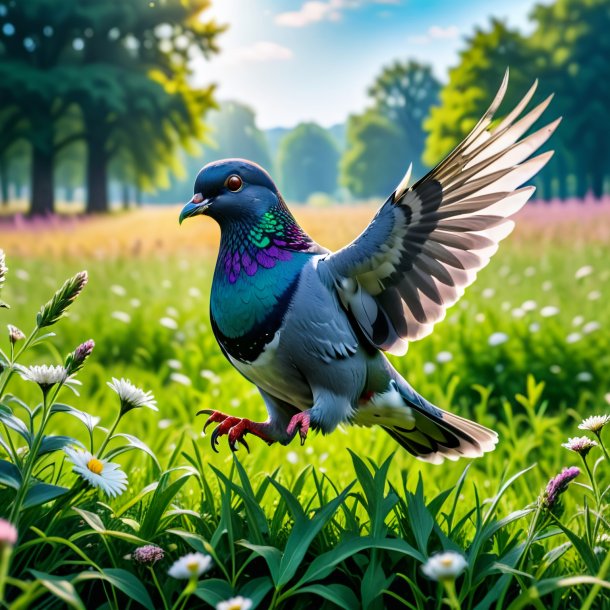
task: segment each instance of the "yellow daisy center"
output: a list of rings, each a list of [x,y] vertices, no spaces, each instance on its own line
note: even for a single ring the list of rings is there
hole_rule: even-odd
[[[448,568],[452,566],[453,564],[453,559],[451,558],[444,558],[440,560],[441,565],[444,567]]]
[[[186,566],[189,571],[190,572],[194,573],[198,570],[199,564],[197,561],[192,561],[188,563],[187,562]]]
[[[233,603],[227,607],[227,610],[241,610],[242,608],[242,604],[239,602],[235,602]]]
[[[95,474],[96,474],[100,475],[103,471],[104,467],[103,463],[99,460],[95,458],[92,458],[92,459],[88,461],[87,466],[88,469]]]

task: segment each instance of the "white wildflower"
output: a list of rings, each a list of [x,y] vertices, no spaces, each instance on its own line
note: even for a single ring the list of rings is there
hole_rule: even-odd
[[[587,430],[596,433],[600,432],[602,428],[610,422],[610,415],[599,415],[595,416],[591,416],[587,418],[582,421],[578,428],[582,430]]]
[[[110,289],[115,295],[120,296],[125,296],[127,293],[126,289],[123,286],[116,284],[112,285],[111,285]]]
[[[537,303],[533,300],[527,300],[521,305],[521,309],[522,309],[527,312],[532,311],[534,311],[537,307]]]
[[[113,497],[120,495],[127,487],[127,475],[121,470],[119,465],[96,457],[88,451],[69,447],[63,449],[74,466],[73,470],[94,487],[101,489],[107,495]]]
[[[448,351],[442,351],[437,354],[436,358],[437,362],[441,363],[445,363],[449,362],[453,359],[453,355]]]
[[[500,345],[508,341],[509,337],[506,333],[500,332],[494,332],[488,339],[488,344],[491,346],[495,346]]]
[[[572,325],[577,327],[583,324],[584,320],[584,318],[582,315],[578,315],[574,317],[572,321]]]
[[[561,373],[562,371],[561,367],[559,365],[555,364],[549,367],[550,372],[557,375]]]
[[[528,277],[532,277],[536,273],[536,269],[534,267],[530,266],[524,270],[524,276]]]
[[[582,329],[583,333],[588,334],[596,331],[600,329],[601,327],[600,323],[596,321],[592,321],[585,324]]]
[[[137,308],[141,306],[141,302],[140,300],[136,298],[132,298],[129,302],[132,308]]]
[[[540,329],[540,324],[536,322],[534,322],[529,325],[529,331],[532,333],[538,332]]]
[[[183,374],[176,372],[172,372],[170,375],[170,380],[176,383],[178,383],[182,385],[188,386],[192,385],[192,383],[191,379],[187,376]]]
[[[110,314],[112,318],[117,320],[126,324],[129,324],[131,321],[131,317],[129,313],[121,311],[114,311]]]
[[[299,457],[297,453],[293,451],[291,451],[286,454],[286,460],[291,464],[297,464],[299,460]]]
[[[468,565],[464,556],[459,553],[452,551],[446,551],[446,552],[434,555],[428,559],[426,563],[421,567],[423,573],[429,578],[433,580],[454,580],[461,575]]]
[[[66,368],[62,366],[36,365],[38,366],[22,367],[18,370],[23,379],[37,383],[43,390],[47,390],[59,383],[63,383],[68,377]]]
[[[202,296],[202,295],[201,291],[197,288],[196,287],[192,287],[188,289],[188,295],[193,298],[198,298]]]
[[[216,610],[250,610],[253,603],[251,599],[241,596],[237,596],[229,599],[225,601],[222,601],[216,604]]]
[[[597,442],[587,437],[583,436],[584,437],[579,437],[569,438],[567,443],[562,444],[563,447],[579,454],[584,457],[588,454],[588,453],[593,447],[597,446]]]
[[[495,294],[495,290],[492,288],[485,288],[482,292],[483,299],[484,298],[489,299],[493,297]]]
[[[516,318],[519,319],[524,317],[526,313],[522,308],[516,308],[512,310],[511,315]]]
[[[594,290],[590,292],[589,292],[587,296],[588,299],[591,300],[596,300],[600,299],[602,295],[600,291],[598,290]]]
[[[177,330],[178,328],[178,323],[172,318],[165,316],[167,317],[162,317],[159,321],[159,322],[162,326],[171,330]]]
[[[591,373],[587,371],[583,371],[579,373],[578,373],[576,377],[577,381],[586,383],[592,381],[593,377]]]
[[[571,344],[577,342],[582,339],[582,335],[578,332],[574,332],[569,334],[566,338],[566,342]]]
[[[557,315],[559,312],[559,308],[558,308],[554,306],[544,306],[540,311],[541,316],[544,317],[549,317]]]
[[[129,380],[122,378],[120,380],[113,377],[111,382],[106,383],[112,390],[116,392],[119,397],[121,404],[121,411],[123,415],[134,408],[146,407],[155,411],[158,411],[154,397],[151,391],[145,392],[131,383]]]
[[[175,359],[168,359],[166,362],[167,366],[172,369],[177,370],[181,368],[182,368],[182,364],[179,360]]]
[[[543,282],[542,286],[541,286],[543,291],[547,292],[551,290],[553,286],[552,282],[547,280],[548,281]]]
[[[434,373],[436,369],[436,365],[432,362],[425,362],[423,366],[423,369],[424,373],[428,375]]]
[[[586,277],[592,273],[593,269],[589,264],[578,269],[575,274],[575,279],[580,279]]]
[[[205,555],[198,552],[187,554],[175,561],[168,571],[169,576],[178,579],[186,579],[197,578],[210,569],[212,564],[212,559],[210,555]]]

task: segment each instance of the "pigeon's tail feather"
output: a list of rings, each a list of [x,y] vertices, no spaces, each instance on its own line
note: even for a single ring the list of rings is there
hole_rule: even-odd
[[[411,426],[401,425],[383,426],[386,431],[404,448],[419,459],[438,465],[446,459],[454,461],[463,457],[474,458],[494,449],[498,441],[498,435],[493,431],[481,425],[438,408],[427,401],[416,392],[403,380],[404,385],[399,383],[399,391],[412,413],[413,422]]]

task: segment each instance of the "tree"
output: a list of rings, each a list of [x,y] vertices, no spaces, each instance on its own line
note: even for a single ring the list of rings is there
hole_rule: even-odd
[[[610,55],[610,41],[607,34],[610,28],[610,4],[605,0],[558,0],[552,4],[535,6],[532,16],[537,25],[532,37],[532,45],[537,51],[538,62],[537,67],[543,72],[551,90],[556,92],[557,112],[565,117],[564,123],[554,138],[553,146],[558,148],[557,160],[561,165],[561,180],[565,183],[565,176],[572,171],[576,180],[576,194],[583,197],[589,184],[596,197],[602,197],[604,190],[604,181],[610,174],[610,130],[607,117],[610,100],[610,66],[607,59]]]
[[[210,113],[209,119],[211,144],[206,147],[206,156],[210,158],[227,158],[236,157],[248,159],[255,162],[269,170],[272,164],[268,145],[265,135],[256,125],[254,111],[247,106],[234,101],[228,101],[221,104],[219,111]]]
[[[371,87],[368,92],[374,103],[374,110],[385,117],[401,129],[407,148],[407,155],[403,161],[403,167],[407,158],[413,163],[415,174],[421,174],[424,169],[421,159],[424,150],[426,134],[422,125],[432,106],[438,103],[440,84],[433,74],[430,66],[421,64],[412,60],[407,61],[397,61],[384,68]]]
[[[397,186],[405,171],[408,157],[408,144],[400,127],[396,124],[372,109],[361,115],[350,116],[347,128],[347,137],[348,147],[340,162],[340,181],[355,197],[364,198],[389,195]]]
[[[449,81],[440,93],[440,105],[431,109],[430,116],[424,125],[428,133],[424,155],[424,161],[429,165],[434,165],[461,141],[474,126],[485,111],[493,98],[501,82],[505,69],[510,66],[511,72],[511,82],[503,107],[513,107],[524,94],[534,80],[534,57],[529,42],[519,32],[510,29],[501,21],[493,19],[489,30],[477,29],[472,37],[466,40],[466,48],[460,52],[460,63],[449,71]]]
[[[12,116],[0,117],[0,127],[16,124],[11,139],[22,137],[30,141],[32,149],[32,213],[46,213],[53,210],[53,173],[56,155],[65,146],[84,137],[88,150],[87,173],[89,211],[104,211],[107,206],[107,168],[111,157],[119,152],[117,142],[133,147],[138,147],[138,139],[128,141],[115,134],[127,124],[132,127],[131,136],[146,124],[153,127],[144,139],[149,143],[157,132],[165,144],[171,141],[172,148],[159,158],[159,163],[166,161],[178,142],[202,136],[204,110],[211,104],[211,89],[194,90],[186,85],[191,55],[197,50],[207,56],[217,51],[215,39],[222,28],[214,22],[200,20],[200,13],[209,7],[209,0],[164,0],[154,3],[131,0],[108,2],[100,0],[65,0],[59,4],[54,0],[29,0],[2,6],[0,13],[0,99]],[[80,109],[78,130],[67,134],[59,130],[59,120],[76,107]],[[176,127],[177,121],[189,117],[188,130]],[[166,128],[174,129],[174,134],[168,139],[165,133]],[[155,87],[150,105],[151,83]]]
[[[337,184],[339,154],[336,144],[328,132],[315,123],[301,123],[293,130],[284,136],[280,143],[278,158],[279,172],[284,193],[290,199],[303,202],[313,193],[320,192],[331,194],[336,190]]]

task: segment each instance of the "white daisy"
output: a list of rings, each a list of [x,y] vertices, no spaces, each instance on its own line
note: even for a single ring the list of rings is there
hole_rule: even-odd
[[[578,269],[575,274],[575,279],[581,279],[588,276],[589,275],[593,272],[593,269],[589,264]]]
[[[601,327],[600,323],[596,321],[592,321],[585,324],[582,329],[585,334],[587,334],[591,333],[600,329]]]
[[[438,363],[446,363],[452,360],[453,356],[450,352],[446,351],[442,351],[438,353],[436,358]]]
[[[151,391],[145,392],[131,383],[130,381],[123,378],[119,380],[113,377],[111,382],[107,382],[108,386],[117,393],[121,402],[121,410],[123,414],[135,408],[146,407],[158,412],[154,397]]]
[[[67,372],[64,366],[35,365],[37,366],[24,367],[20,367],[19,372],[23,379],[37,383],[44,392],[57,384],[65,382],[67,378]]]
[[[191,379],[187,376],[183,374],[176,372],[172,372],[170,375],[170,380],[176,383],[178,383],[182,385],[188,386],[192,385],[192,383]]]
[[[219,602],[216,606],[216,610],[250,610],[253,603],[251,599],[241,596],[237,596],[224,601]]]
[[[577,332],[574,332],[569,334],[566,338],[566,342],[569,343],[574,343],[579,341],[583,338],[582,337],[581,333]]]
[[[554,306],[544,306],[540,311],[541,316],[544,317],[550,317],[558,314],[560,309]]]
[[[446,552],[434,555],[421,567],[423,573],[429,578],[433,580],[455,580],[466,568],[468,564],[464,556],[459,553],[452,551],[446,551]]]
[[[583,420],[581,424],[577,427],[582,430],[587,430],[596,433],[600,432],[602,428],[610,422],[610,415],[598,415],[596,416],[591,416]]]
[[[129,313],[122,311],[114,311],[110,314],[112,318],[117,320],[126,324],[129,324],[131,321],[131,317]]]
[[[590,450],[599,444],[595,441],[583,436],[581,437],[569,438],[567,443],[562,444],[563,447],[579,454],[584,457],[588,454]]]
[[[94,487],[101,489],[107,495],[113,497],[120,495],[127,487],[127,475],[121,470],[118,464],[109,462],[103,459],[96,458],[94,455],[87,451],[70,447],[65,447],[64,450],[70,460],[74,465],[74,471]]]
[[[169,576],[178,579],[184,579],[197,578],[210,569],[212,564],[212,559],[210,555],[205,555],[198,552],[187,554],[175,561],[168,571]]]
[[[123,286],[115,284],[110,287],[110,289],[115,295],[120,296],[126,296],[127,292],[125,288]]]
[[[178,323],[172,318],[165,316],[167,317],[162,317],[159,321],[160,324],[166,328],[171,329],[169,330],[174,330],[178,329]]]

